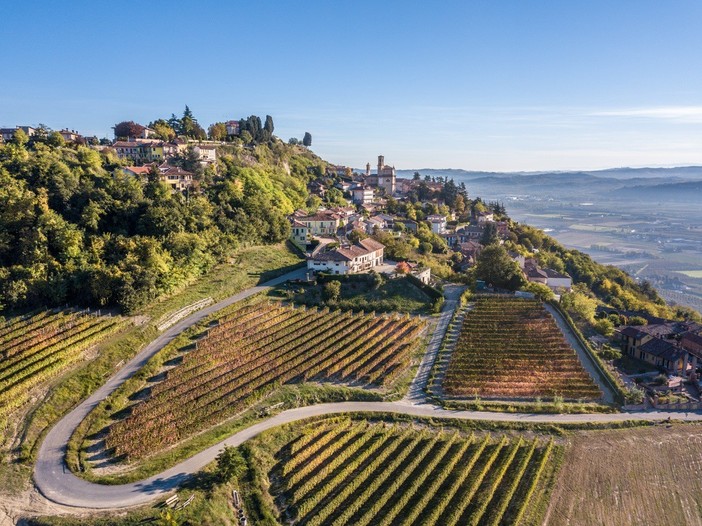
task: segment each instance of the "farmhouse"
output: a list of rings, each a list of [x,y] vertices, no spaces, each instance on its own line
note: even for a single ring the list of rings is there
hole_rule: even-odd
[[[170,186],[173,191],[178,191],[183,192],[189,189],[193,184],[193,174],[179,167],[172,166],[164,164],[159,166],[160,180]]]
[[[702,358],[702,337],[695,331],[699,330],[696,325],[683,322],[667,322],[641,326],[628,326],[618,329],[617,333],[623,352],[628,355],[642,360],[664,369],[670,373],[686,376],[689,370],[695,371],[699,362]]]
[[[572,278],[568,275],[549,268],[540,268],[533,258],[526,258],[522,267],[525,278],[530,282],[543,284],[551,288],[554,292],[560,290],[570,291],[572,288]],[[517,261],[521,264],[521,259],[514,259]]]
[[[321,251],[315,254],[308,259],[307,264],[309,270],[334,274],[350,274],[364,272],[371,270],[375,267],[383,264],[383,259],[384,245],[370,238],[366,238],[353,245],[348,245],[335,249],[327,251]]]
[[[321,211],[312,215],[302,216],[295,214],[294,219],[307,226],[309,235],[315,236],[322,235],[332,235],[336,234],[339,227],[341,218],[339,214],[329,211]]]

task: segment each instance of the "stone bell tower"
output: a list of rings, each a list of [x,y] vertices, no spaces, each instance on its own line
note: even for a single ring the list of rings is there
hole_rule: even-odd
[[[391,196],[395,193],[396,187],[396,175],[394,167],[386,166],[384,162],[384,156],[380,155],[378,157],[378,186],[384,189],[387,195]]]

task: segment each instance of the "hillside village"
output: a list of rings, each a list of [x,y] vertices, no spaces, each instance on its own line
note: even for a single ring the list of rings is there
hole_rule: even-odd
[[[552,257],[533,246],[533,234],[525,227],[512,222],[501,203],[485,203],[469,196],[467,187],[452,180],[414,174],[412,178],[397,177],[395,168],[380,154],[372,168],[370,161],[362,170],[326,163],[323,170],[307,168],[307,208],[298,208],[287,216],[290,242],[306,256],[307,281],[314,281],[317,274],[340,275],[378,273],[392,279],[409,273],[424,285],[438,287],[447,279],[466,281],[480,291],[502,291],[520,288],[545,298],[573,295],[575,280],[562,266],[548,267]],[[114,172],[144,182],[154,177],[177,195],[198,195],[203,178],[217,178],[223,150],[230,156],[233,148],[254,151],[257,145],[273,139],[273,119],[268,115],[265,126],[257,116],[213,124],[206,134],[187,108],[182,119],[159,120],[146,126],[129,121],[116,124],[114,140],[87,138],[69,128],[54,132],[43,126],[21,126],[0,129],[2,141],[11,144],[18,132],[27,139],[55,145],[83,145],[119,160]],[[644,310],[625,310],[600,305],[588,325],[581,326],[596,347],[621,348],[623,355],[649,364],[654,369],[640,377],[628,377],[625,370],[616,370],[626,384],[640,387],[656,397],[662,393],[678,393],[680,400],[699,400],[700,325],[654,316]],[[508,265],[511,277],[498,279],[479,265],[485,247],[504,246],[501,263],[491,260],[489,265]],[[646,321],[648,325],[627,325],[631,317]],[[654,376],[661,371],[672,377],[664,382]],[[288,143],[294,147],[305,147],[294,137]],[[601,335],[592,329],[598,323]]]
[[[186,292],[193,279],[212,268],[216,259],[229,253],[221,247],[282,244],[297,278],[272,289],[271,298],[240,306],[201,334],[193,345],[186,347],[192,363],[237,375],[241,368],[250,369],[255,382],[219,382],[217,372],[210,378],[191,377],[184,382],[207,395],[235,400],[223,406],[229,418],[261,396],[264,417],[285,401],[268,406],[264,395],[280,385],[301,381],[342,383],[342,388],[387,388],[404,375],[423,346],[427,321],[455,333],[444,340],[421,395],[483,409],[481,395],[490,409],[515,404],[523,410],[543,411],[545,405],[559,411],[609,410],[613,401],[628,408],[702,409],[702,319],[685,309],[673,309],[660,300],[648,284],[640,284],[616,268],[599,266],[584,254],[567,250],[545,234],[511,219],[501,202],[485,202],[449,178],[433,178],[416,173],[410,178],[397,177],[396,168],[380,155],[363,169],[333,165],[314,156],[307,132],[302,143],[293,137],[286,145],[273,135],[273,121],[269,115],[264,126],[257,116],[210,125],[208,134],[194,121],[187,110],[172,126],[162,119],[145,127],[129,120],[115,126],[115,137],[110,140],[83,137],[75,131],[23,126],[1,130],[7,159],[54,154],[67,163],[75,163],[116,198],[104,201],[104,211],[86,208],[79,215],[68,205],[88,202],[91,207],[105,195],[88,186],[88,197],[62,198],[62,182],[52,184],[44,202],[40,191],[35,208],[47,214],[51,205],[69,218],[77,217],[89,247],[106,247],[91,274],[84,261],[72,263],[80,255],[76,239],[63,233],[44,236],[75,243],[59,250],[52,246],[45,251],[72,271],[82,264],[80,277],[90,285],[67,280],[74,288],[91,291],[87,304],[118,306],[124,315],[142,312],[144,305],[179,287]],[[154,419],[142,411],[120,416],[105,440],[111,450],[134,458],[174,443],[177,436],[204,431],[220,412],[185,395],[173,400],[145,397],[142,408],[163,402],[180,416],[173,423],[166,412]],[[112,321],[112,314],[93,323],[90,314],[68,312],[69,331],[90,330],[92,322],[102,335],[122,329],[128,321]],[[14,293],[19,307],[34,299],[25,274],[7,274],[3,289]],[[210,352],[231,340],[255,348],[244,367],[236,352]],[[185,306],[170,317],[176,320],[214,301],[211,297]],[[180,381],[168,365],[157,375],[166,386]],[[20,317],[28,327],[48,323],[30,316]],[[155,427],[178,426],[178,434],[161,433]],[[42,167],[16,171],[33,177]],[[53,215],[48,225],[65,225]],[[248,523],[240,506],[239,525]],[[270,354],[257,340],[271,343]],[[83,459],[80,470],[94,468]],[[241,343],[241,335],[251,335],[250,342]],[[466,354],[454,363],[448,356]]]

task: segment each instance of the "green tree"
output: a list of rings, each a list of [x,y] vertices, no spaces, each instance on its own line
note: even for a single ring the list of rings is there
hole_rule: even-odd
[[[477,279],[481,279],[496,287],[509,290],[516,290],[525,284],[525,280],[517,263],[511,259],[506,250],[502,245],[494,244],[488,246],[483,249],[477,259],[475,274]]]
[[[637,326],[647,325],[648,321],[644,318],[640,316],[634,316],[630,318],[629,319],[627,323],[628,325]]]
[[[337,280],[333,280],[324,284],[323,291],[323,296],[326,301],[333,303],[337,302],[339,300],[341,291],[341,282]]]
[[[348,238],[351,243],[356,243],[361,240],[367,238],[368,236],[366,233],[356,229],[355,229],[347,235]]]
[[[305,132],[302,143],[304,146],[309,148],[312,144],[312,137],[310,133],[309,132]]]
[[[158,119],[158,120],[151,122],[148,127],[153,130],[155,136],[160,139],[166,141],[170,141],[176,138],[176,131],[169,125],[168,121],[162,119]]]
[[[607,336],[611,336],[614,332],[614,325],[611,320],[605,318],[596,320],[593,326],[597,331],[603,335]]]
[[[551,289],[546,285],[539,283],[532,282],[528,282],[523,288],[523,290],[533,293],[536,297],[542,301],[548,301],[553,299],[555,295]]]
[[[226,139],[227,135],[226,125],[221,122],[211,124],[208,130],[209,139],[217,141],[222,141]]]
[[[486,246],[498,243],[499,241],[497,226],[494,222],[489,222],[485,224],[482,235],[480,241],[482,245]]]
[[[217,466],[216,469],[217,476],[221,483],[226,483],[232,480],[233,478],[241,476],[245,472],[247,465],[245,459],[238,448],[230,446],[225,446],[216,457]]]
[[[265,132],[266,131],[269,140],[273,137],[274,127],[273,119],[270,115],[266,115],[264,127]]]

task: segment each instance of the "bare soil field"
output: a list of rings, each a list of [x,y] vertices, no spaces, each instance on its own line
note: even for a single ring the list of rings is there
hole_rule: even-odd
[[[669,428],[661,425],[654,427],[579,433],[573,436],[554,490],[544,524],[551,526],[564,525],[655,525],[660,526],[684,524],[690,526],[702,525],[702,426],[676,424]]]

